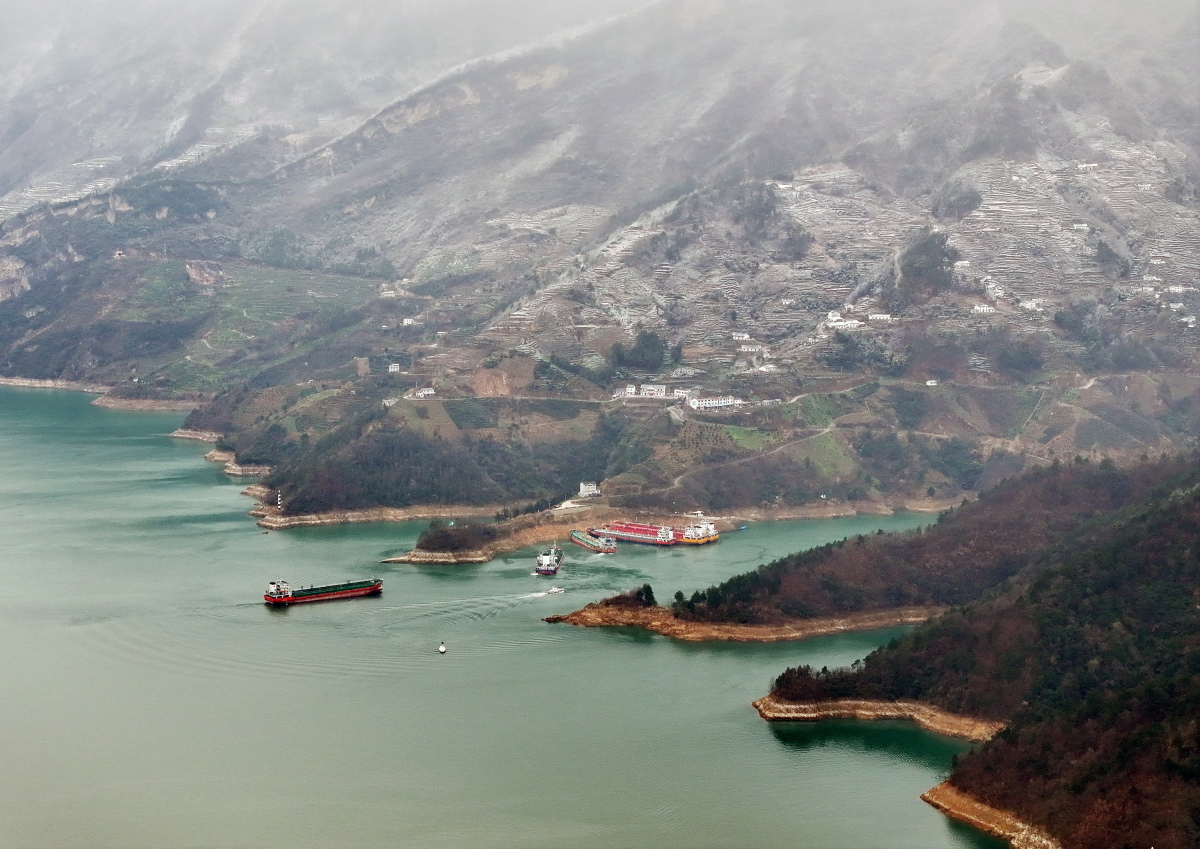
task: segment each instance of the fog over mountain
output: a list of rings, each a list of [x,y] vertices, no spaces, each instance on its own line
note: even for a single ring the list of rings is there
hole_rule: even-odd
[[[130,0],[53,0],[36,4],[8,4],[0,34],[0,212],[10,212],[35,202],[68,196],[165,162],[187,161],[258,135],[274,142],[273,157],[286,158],[351,128],[384,104],[461,63],[497,52],[518,49],[635,7],[633,0],[589,0],[588,4],[527,0],[447,0],[443,2],[368,0],[329,3],[324,0]]]
[[[769,79],[785,85],[819,56],[831,79],[847,79],[875,101],[839,104],[845,113],[937,97],[965,84],[962,65],[1006,28],[1029,27],[1060,48],[1063,59],[1098,61],[1118,80],[1153,101],[1164,84],[1180,124],[1194,118],[1195,43],[1196,9],[1188,0],[1147,3],[922,2],[821,4],[749,0],[682,4],[607,0],[568,3],[465,0],[422,2],[279,0],[173,2],[169,0],[56,0],[9,9],[0,43],[0,213],[96,188],[108,188],[113,181],[156,165],[187,163],[253,137],[264,146],[257,167],[278,164],[350,129],[387,103],[473,59],[537,44],[624,12],[637,11],[616,36],[630,41],[612,61],[638,63],[655,73],[693,75],[675,60],[699,34],[719,68],[741,53],[743,65],[729,68],[731,83],[755,88]],[[620,97],[603,104],[620,119]],[[702,35],[703,21],[715,19],[722,25]],[[641,86],[635,81],[625,94],[636,98]],[[829,48],[835,43],[850,48],[845,56]]]
[[[682,524],[695,510],[737,521],[947,510],[1032,470],[1052,502],[1075,480],[1088,545],[1065,553],[1112,565],[1139,548],[1090,536],[1104,509],[1134,509],[1122,467],[1196,451],[1200,439],[1200,8],[1195,0],[53,0],[10,7],[0,18],[0,384],[89,390],[103,406],[189,412],[176,436],[211,443],[227,475],[257,478],[255,515],[270,529],[406,516],[494,516],[497,522],[426,535],[428,563],[485,561],[503,540],[525,545],[618,516]],[[1005,576],[1030,577],[1041,555],[1024,549],[955,596],[919,556],[869,594],[832,580],[808,555],[675,602],[676,614],[768,622],[905,604],[961,604]],[[1110,673],[1131,687],[1161,659],[1185,657],[1174,642],[1127,643],[1117,617],[1150,624],[1165,599],[1194,636],[1194,570],[1165,572],[1152,595],[1140,595],[1133,567],[1062,573],[1052,607],[1087,612],[1078,593],[1090,580],[1140,597],[1137,611],[1096,604],[1084,629],[1098,654],[1040,649],[1002,667],[1040,672],[1069,657],[1053,698],[1081,698],[1080,683]],[[1103,799],[1084,817],[1091,733],[1072,722],[1080,767],[1043,806],[1019,803],[1037,782],[1007,781],[997,800],[1064,837],[1065,849],[1151,844],[1139,808]],[[1200,752],[1194,710],[1177,711],[1149,770],[1177,795],[1138,791],[1173,817],[1171,847],[1196,846]],[[1194,471],[1145,503],[1143,543],[1196,517]],[[1010,751],[1006,775],[1049,774],[1041,730]],[[946,574],[976,559],[953,526],[942,535]],[[1011,537],[1038,503],[1018,498],[988,534]],[[995,634],[996,605],[953,613],[978,635]],[[1118,769],[1149,727],[1105,738]],[[845,574],[879,574],[879,566],[860,535]],[[1129,693],[1105,683],[1103,718],[1121,717]],[[796,698],[839,677],[791,672]],[[1018,633],[1052,617],[1032,593]],[[1172,542],[1168,566],[1195,562],[1193,539]],[[954,675],[960,673],[957,631],[941,631]],[[1156,671],[1145,705],[1164,703],[1168,680]],[[1191,635],[1186,696],[1200,699]],[[1071,629],[1055,629],[1055,645],[1085,645]],[[601,496],[551,511],[580,490]],[[904,668],[936,668],[913,654]],[[911,566],[928,585],[905,584]]]
[[[438,441],[485,438],[526,451],[540,470],[498,486],[496,499],[550,498],[575,474],[616,479],[611,488],[646,503],[706,508],[805,503],[820,493],[881,500],[924,494],[951,497],[1060,456],[1128,457],[1192,445],[1200,436],[1200,167],[1200,13],[1191,0],[1135,2],[668,0],[644,3],[153,3],[26,10],[4,34],[0,115],[3,231],[0,235],[0,377],[104,384],[114,398],[200,405],[191,422],[265,466],[287,466],[288,457],[367,409],[390,409],[395,426]],[[655,404],[628,415],[652,420],[634,437],[598,425],[614,392],[642,382],[679,398],[730,398],[765,408],[744,419],[767,436],[697,437]],[[418,384],[454,401],[506,398],[454,414],[399,399]],[[571,402],[545,421],[519,412],[525,394]],[[565,448],[551,463],[547,444],[600,439],[585,470]],[[310,459],[287,484],[318,504],[307,479],[328,458]],[[412,499],[385,482],[345,503]],[[732,479],[720,470],[762,451],[755,474]]]

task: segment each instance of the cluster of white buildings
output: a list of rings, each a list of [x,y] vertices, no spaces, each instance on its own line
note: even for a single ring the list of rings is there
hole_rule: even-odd
[[[697,411],[727,410],[739,408],[749,403],[741,399],[731,396],[701,397],[687,397],[687,403],[690,408]]]
[[[668,398],[667,389],[665,385],[651,384],[642,384],[640,387],[634,384],[630,384],[622,389],[616,390],[613,395],[613,399],[632,398],[640,397],[647,398]]]
[[[613,399],[645,398],[650,399],[674,399],[686,403],[691,409],[699,411],[726,410],[740,408],[750,402],[731,396],[703,396],[692,390],[677,388],[668,393],[667,386],[656,384],[628,385],[614,392]]]

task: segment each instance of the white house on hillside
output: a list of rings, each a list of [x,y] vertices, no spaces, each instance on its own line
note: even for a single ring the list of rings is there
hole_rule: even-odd
[[[732,396],[722,396],[718,397],[693,397],[688,400],[688,405],[694,410],[722,410],[735,408],[744,404],[746,402]]]

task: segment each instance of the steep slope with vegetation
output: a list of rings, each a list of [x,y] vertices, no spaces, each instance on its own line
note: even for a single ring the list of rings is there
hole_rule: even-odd
[[[562,441],[537,447],[488,439],[446,440],[411,427],[379,408],[363,413],[319,439],[288,442],[281,427],[279,449],[260,456],[252,452],[270,446],[271,429],[239,456],[243,461],[248,456],[278,465],[264,483],[281,493],[285,514],[307,514],[381,506],[402,507],[418,504],[479,505],[560,500],[577,490],[579,480],[594,480],[621,471],[622,436],[636,424],[618,415],[607,417],[584,439]]]
[[[973,502],[942,515],[931,528],[900,534],[861,536],[788,556],[686,598],[678,594],[672,608],[679,619],[769,624],[791,618],[813,618],[861,611],[914,606],[964,604],[1046,556],[1045,551],[1084,540],[1104,531],[1121,508],[1138,501],[1168,477],[1178,473],[1180,462],[1165,460],[1124,469],[1107,462],[1055,465],[1006,481]]]
[[[104,165],[103,191],[29,207],[0,223],[0,377],[111,385],[111,399],[186,401],[202,406],[187,426],[223,435],[242,463],[275,465],[300,504],[453,497],[451,490],[396,479],[390,453],[325,437],[372,406],[395,402],[413,433],[455,451],[479,444],[523,471],[467,473],[480,498],[550,498],[570,476],[603,476],[617,507],[655,511],[757,511],[764,516],[833,501],[843,510],[946,504],[1027,467],[1079,455],[1120,460],[1188,448],[1200,437],[1200,355],[1195,134],[1200,107],[1181,58],[1198,56],[1194,9],[1183,0],[1159,0],[1132,15],[1118,4],[993,0],[812,4],[778,0],[644,3],[604,0],[589,11],[628,11],[551,41],[456,67],[386,105],[379,100],[415,56],[382,56],[401,21],[452,18],[455,6],[403,5],[373,18],[369,45],[350,12],[323,1],[297,17],[288,1],[229,43],[219,25],[199,42],[285,54],[284,42],[307,21],[327,22],[316,66],[308,43],[262,89],[237,70],[188,106],[179,135],[144,162]],[[733,396],[747,405],[722,416],[660,409],[605,462],[576,463],[553,446],[592,441],[613,391],[644,383],[700,397]],[[479,44],[509,45],[519,21],[537,17],[539,34],[583,13],[540,1],[498,26],[457,27],[451,40],[423,43],[425,58],[476,55]],[[246,113],[274,101],[283,84],[318,124],[295,134],[264,120],[244,139]],[[54,137],[53,126],[5,127],[0,116],[0,185],[11,175],[3,140]],[[221,116],[239,141],[226,148],[207,134]],[[294,85],[310,71],[330,83],[329,93]],[[123,59],[92,66],[101,89]],[[102,99],[103,126],[130,123]],[[338,490],[325,497],[300,491],[321,479]],[[438,401],[403,398],[416,387],[435,389]],[[160,67],[172,50],[159,44],[145,67]],[[277,14],[291,22],[263,41]],[[370,119],[341,126],[370,103]],[[382,78],[360,76],[374,62]]]
[[[1008,727],[976,751],[956,760],[950,784],[997,808],[1012,811],[1058,838],[1067,849],[1104,849],[1115,846],[1193,847],[1200,841],[1200,565],[1200,467],[1193,463],[1147,497],[1130,501],[1104,531],[1063,544],[1013,582],[977,602],[959,608],[880,649],[850,670],[790,669],[778,678],[773,695],[779,700],[808,703],[847,698],[920,701],[958,713],[1007,721]]]

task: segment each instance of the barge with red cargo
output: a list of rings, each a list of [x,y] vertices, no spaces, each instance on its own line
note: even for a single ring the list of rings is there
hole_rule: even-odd
[[[680,527],[624,521],[616,521],[599,528],[588,529],[591,534],[597,536],[606,536],[621,541],[658,545],[701,544],[719,541],[719,534],[711,521],[700,519],[685,527]]]
[[[263,599],[268,605],[287,605],[301,603],[342,599],[373,595],[379,595],[382,591],[382,579],[370,579],[323,586],[292,589],[286,581],[271,581]]]

